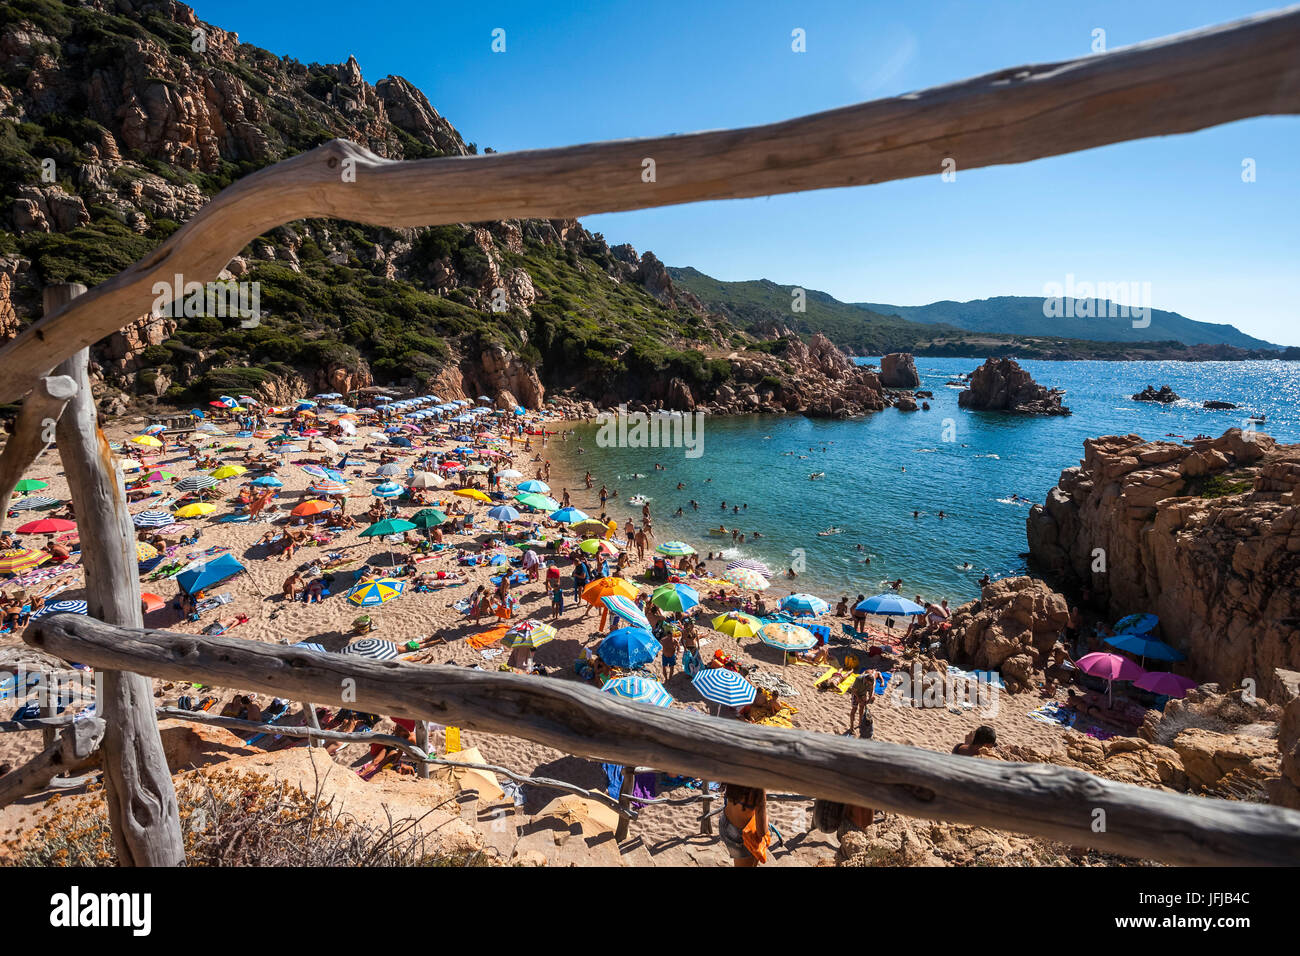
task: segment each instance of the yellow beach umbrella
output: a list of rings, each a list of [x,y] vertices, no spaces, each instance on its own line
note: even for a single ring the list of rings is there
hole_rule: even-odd
[[[137,561],[144,561],[150,560],[158,556],[158,550],[148,543],[142,542],[137,542],[136,547]]]
[[[21,548],[0,552],[0,573],[7,574],[17,574],[39,566],[49,559],[49,555],[44,552]]]
[[[731,610],[713,619],[712,624],[713,628],[738,640],[756,636],[763,626],[762,621],[755,616]]]
[[[493,500],[485,493],[478,489],[469,488],[467,489],[457,489],[452,493],[456,495],[490,503]]]
[[[216,510],[214,505],[203,503],[194,503],[175,510],[174,515],[178,517],[187,518],[207,515]]]
[[[221,479],[240,476],[246,473],[247,469],[239,465],[225,465],[216,469],[210,473],[214,478]]]
[[[140,435],[129,439],[133,443],[149,447],[162,447],[164,443],[158,439],[150,435]]]

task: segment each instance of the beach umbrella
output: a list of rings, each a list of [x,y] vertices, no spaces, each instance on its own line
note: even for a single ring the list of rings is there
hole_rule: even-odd
[[[770,581],[761,573],[755,570],[747,568],[733,568],[724,572],[723,577],[724,582],[732,584],[748,590],[763,591],[770,587]]]
[[[328,653],[327,649],[320,643],[304,641],[300,641],[290,646],[294,649],[306,650],[321,653]]]
[[[366,607],[384,603],[402,594],[406,585],[405,581],[392,578],[385,578],[363,583],[354,588],[347,593],[347,600],[357,606]]]
[[[752,703],[756,695],[756,688],[740,674],[725,668],[707,668],[698,672],[692,680],[693,687],[706,699],[724,706],[742,707]]]
[[[48,482],[36,479],[20,479],[14,486],[14,492],[26,493],[43,489],[48,487]]]
[[[145,542],[137,542],[135,546],[138,562],[151,560],[159,556],[159,551],[151,545]]]
[[[189,414],[193,417],[199,419],[203,419],[206,417],[206,413],[201,410],[197,408],[189,410]]]
[[[678,583],[664,584],[655,590],[650,599],[651,603],[663,610],[676,613],[686,611],[700,604],[700,598],[698,593],[694,588]]]
[[[505,469],[498,472],[498,477],[504,479],[513,479],[522,477],[522,473],[515,469],[511,468],[509,469]]]
[[[667,541],[656,546],[655,550],[659,554],[672,557],[679,557],[695,553],[695,549],[686,543],[678,541]]]
[[[324,495],[343,495],[348,493],[350,489],[348,483],[343,481],[336,481],[332,479],[323,478],[319,479],[308,486],[308,492],[313,494]]]
[[[578,548],[585,553],[590,554],[596,554],[598,553],[611,556],[617,555],[620,551],[616,546],[606,540],[594,538],[587,538],[578,544]]]
[[[398,465],[391,463],[380,466],[376,471],[377,475],[383,477],[390,477],[404,473],[405,469]]]
[[[508,505],[499,505],[487,510],[487,516],[497,521],[510,522],[516,521],[520,518],[520,514],[518,510]]]
[[[620,594],[611,594],[600,598],[601,603],[614,614],[633,625],[648,630],[650,629],[649,621],[634,601]]]
[[[255,486],[277,488],[283,487],[283,482],[274,476],[270,475],[266,475],[255,479],[250,483]]]
[[[144,613],[150,613],[160,610],[165,607],[167,602],[160,596],[149,592],[142,592],[141,596]]]
[[[437,509],[427,508],[416,512],[410,519],[413,524],[418,528],[425,530],[431,529],[440,525],[448,520],[447,516]]]
[[[712,627],[716,630],[733,637],[737,641],[747,638],[756,636],[763,625],[762,621],[755,616],[739,611],[730,611],[713,618]]]
[[[766,645],[788,652],[805,651],[817,645],[817,638],[807,629],[789,622],[776,622],[765,623],[758,631],[758,638]]]
[[[530,479],[518,484],[517,490],[526,493],[531,493],[548,494],[550,490],[549,485],[538,479]]]
[[[1185,655],[1164,642],[1136,633],[1124,633],[1105,638],[1105,643],[1143,658],[1143,664],[1147,656],[1162,661],[1181,661],[1187,659]]]
[[[1126,616],[1116,623],[1115,628],[1116,633],[1124,633],[1145,634],[1151,632],[1158,624],[1159,619],[1156,615],[1139,613]]]
[[[673,698],[658,682],[636,675],[626,675],[606,682],[599,690],[635,702],[650,704],[659,707],[667,707],[673,702]]]
[[[439,467],[443,470],[453,472],[464,468],[464,465],[458,462],[444,462]]]
[[[140,528],[161,527],[175,523],[173,516],[167,512],[151,509],[139,513],[133,516],[132,521],[135,527]]]
[[[467,488],[469,489],[457,489],[452,493],[458,496],[470,498],[485,502],[492,502],[492,498],[479,489]]]
[[[16,511],[39,510],[58,506],[60,502],[54,499],[37,495],[32,495],[13,502],[9,506],[10,510]]]
[[[297,517],[309,516],[319,514],[329,510],[335,507],[335,503],[317,499],[311,499],[300,504],[291,510],[291,515]]]
[[[239,465],[225,465],[216,469],[210,473],[216,479],[222,479],[241,476],[246,473],[247,469]]]
[[[403,494],[405,490],[403,486],[396,482],[389,481],[376,486],[372,489],[371,494],[376,497],[383,498],[390,498],[397,497]]]
[[[552,519],[558,522],[566,524],[573,524],[587,520],[589,516],[577,508],[571,507],[566,507],[557,510],[550,515]]]
[[[333,480],[345,480],[344,476],[339,472],[333,469],[328,469],[318,465],[313,464],[299,466],[302,471],[314,478]]]
[[[760,561],[752,559],[739,559],[729,562],[726,566],[727,571],[738,569],[750,570],[769,578],[772,577],[774,572],[764,563]]]
[[[287,442],[274,443],[270,450],[274,451],[276,454],[283,455],[300,451],[302,447],[294,443],[285,441]]]
[[[405,448],[413,447],[413,444],[410,439],[403,436],[398,436],[390,438],[389,443],[392,445]]]
[[[506,634],[507,639],[506,644],[512,649],[521,647],[536,648],[554,639],[557,632],[553,626],[545,623],[529,620],[525,620],[511,627]]]
[[[315,445],[320,448],[332,453],[337,454],[340,449],[337,443],[326,437],[318,437],[314,439]]]
[[[140,435],[129,439],[132,443],[148,447],[162,447],[164,443],[151,435]]]
[[[189,568],[179,573],[176,577],[179,586],[189,595],[216,585],[245,570],[244,566],[228,551],[211,558],[197,562]]]
[[[1179,698],[1185,697],[1188,691],[1199,686],[1196,681],[1168,672],[1155,671],[1146,673],[1134,681],[1135,687],[1168,697]]]
[[[41,610],[32,614],[32,619],[41,618],[50,614],[67,613],[86,615],[88,611],[88,603],[83,600],[64,600],[45,605]]]
[[[409,483],[409,487],[414,488],[442,488],[445,484],[445,480],[431,472],[422,472],[416,473]]]
[[[1108,703],[1111,699],[1113,680],[1135,680],[1147,673],[1139,665],[1120,655],[1105,653],[1091,653],[1080,658],[1076,663],[1081,670],[1088,674],[1106,679],[1108,691]]]
[[[913,615],[926,613],[924,607],[902,597],[896,594],[881,594],[866,599],[855,606],[855,610],[861,613],[893,615]]]
[[[359,533],[359,537],[380,537],[416,529],[417,525],[413,522],[398,518],[390,518],[373,523]]]
[[[805,593],[796,593],[788,596],[780,601],[780,607],[788,613],[798,616],[814,616],[826,613],[829,609],[829,604],[821,598]]]
[[[146,475],[146,480],[150,482],[175,479],[177,476],[172,472],[164,470],[155,470]]]
[[[208,474],[199,474],[197,475],[192,475],[182,479],[175,487],[182,492],[201,490],[217,486],[217,479]]]
[[[377,661],[386,661],[398,659],[401,652],[397,644],[390,641],[378,638],[365,637],[351,643],[342,648],[338,653],[348,655],[352,655]]]
[[[605,536],[611,532],[608,526],[596,519],[588,519],[577,523],[570,526],[570,531],[582,534],[589,533]]]
[[[526,493],[514,495],[514,500],[529,507],[550,513],[559,510],[560,506],[553,498],[537,493]]]
[[[39,566],[49,560],[50,556],[45,552],[24,548],[15,548],[0,552],[0,574],[17,574]]]
[[[634,669],[640,667],[652,661],[662,653],[662,646],[649,630],[637,627],[624,627],[613,631],[598,645],[597,652],[603,662],[615,667]]]
[[[174,512],[175,516],[183,518],[197,517],[209,514],[216,510],[214,505],[203,503],[194,503],[178,509]]]
[[[29,522],[18,527],[15,531],[20,534],[52,534],[76,529],[76,523],[67,519],[45,518]]]
[[[599,604],[602,597],[613,595],[621,595],[628,598],[635,598],[638,592],[637,586],[631,582],[615,576],[597,578],[583,588],[581,598],[594,606]]]

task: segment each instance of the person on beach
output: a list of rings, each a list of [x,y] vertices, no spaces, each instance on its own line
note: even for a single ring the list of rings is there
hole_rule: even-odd
[[[303,588],[304,582],[301,573],[295,570],[285,581],[283,587],[283,596],[286,601],[295,601]]]
[[[675,672],[677,664],[678,640],[681,630],[679,626],[670,622],[662,628],[659,638],[662,648],[662,662],[664,682],[670,680]]]
[[[874,701],[875,687],[880,675],[875,670],[868,670],[857,677],[851,688],[851,711],[848,731],[852,732],[859,724],[859,719],[870,719],[868,704]]]
[[[981,725],[968,734],[963,742],[955,746],[951,752],[955,755],[978,757],[990,756],[991,749],[997,745],[997,735],[995,729],[988,725]]]
[[[723,844],[736,867],[755,867],[766,861],[770,836],[765,793],[763,789],[734,784],[724,784],[724,805],[720,828],[720,834]]]

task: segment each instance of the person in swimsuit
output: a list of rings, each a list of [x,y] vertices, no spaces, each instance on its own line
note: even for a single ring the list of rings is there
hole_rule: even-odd
[[[765,791],[760,788],[753,788],[735,784],[725,784],[724,789],[724,805],[720,828],[721,839],[736,867],[755,867],[766,861],[766,849],[770,840]]]

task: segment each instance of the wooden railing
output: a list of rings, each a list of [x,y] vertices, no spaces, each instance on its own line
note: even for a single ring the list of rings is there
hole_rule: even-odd
[[[44,315],[0,349],[0,403],[27,399],[0,459],[0,506],[5,504],[16,480],[49,445],[52,423],[77,513],[91,619],[44,618],[29,628],[30,638],[59,654],[107,669],[100,717],[109,814],[119,860],[126,865],[179,865],[184,858],[175,797],[153,711],[149,676],[207,677],[215,683],[327,701],[336,690],[321,675],[367,681],[371,707],[440,721],[455,713],[466,726],[522,736],[578,753],[874,806],[917,816],[990,825],[1173,862],[1295,862],[1297,817],[1281,810],[1181,797],[1114,784],[1066,769],[962,760],[892,745],[760,728],[673,711],[647,712],[565,683],[426,668],[312,661],[289,651],[218,638],[206,640],[140,631],[139,585],[121,477],[98,426],[87,370],[89,345],[150,313],[156,281],[211,281],[253,238],[294,219],[324,217],[397,227],[528,217],[567,217],[714,199],[750,197],[939,174],[949,159],[960,169],[1021,162],[1138,138],[1187,132],[1252,116],[1300,113],[1300,6],[1076,60],[1008,69],[950,85],[759,127],[487,156],[392,162],[345,141],[334,141],[256,173],[224,190],[158,249],[92,291],[73,285],[47,288]],[[257,680],[222,663],[236,658],[265,668]],[[1108,829],[1096,831],[1086,810],[1109,806]],[[375,680],[381,675],[407,688],[397,696]]]

